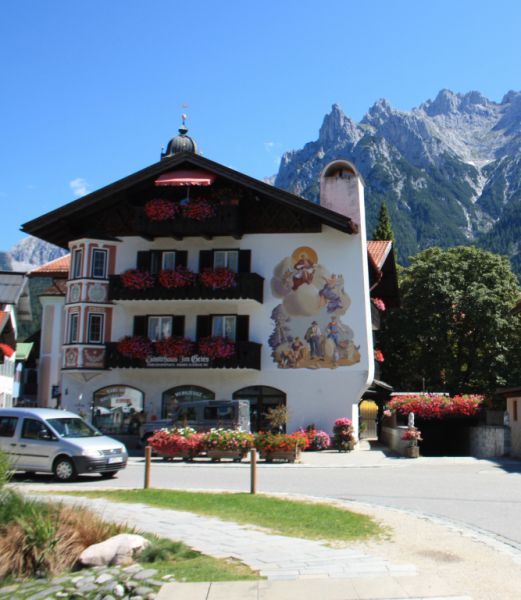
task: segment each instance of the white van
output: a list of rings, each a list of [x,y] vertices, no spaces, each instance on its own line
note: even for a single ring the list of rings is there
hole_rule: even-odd
[[[59,481],[72,481],[78,474],[89,473],[98,473],[105,478],[112,477],[127,464],[128,454],[124,445],[113,438],[107,437],[74,413],[53,409],[10,408],[0,410],[0,450],[7,454],[15,470],[32,473],[39,472],[52,472]]]

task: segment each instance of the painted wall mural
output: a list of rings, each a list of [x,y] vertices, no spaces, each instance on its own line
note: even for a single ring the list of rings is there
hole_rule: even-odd
[[[295,249],[291,256],[285,258],[276,265],[271,282],[272,294],[283,301],[274,308],[271,317],[274,322],[274,329],[269,339],[273,358],[280,368],[329,368],[352,365],[360,361],[359,346],[355,346],[354,331],[339,318],[346,313],[352,301],[344,289],[344,280],[342,275],[330,272],[325,266],[321,265],[316,251],[312,247],[303,246]]]

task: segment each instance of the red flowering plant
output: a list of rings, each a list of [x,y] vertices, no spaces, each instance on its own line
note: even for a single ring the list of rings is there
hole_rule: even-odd
[[[156,355],[172,358],[178,358],[184,356],[190,356],[193,354],[194,344],[190,339],[176,336],[171,336],[154,342],[154,348]]]
[[[152,199],[147,202],[144,207],[145,213],[148,219],[152,221],[161,221],[170,220],[174,218],[179,209],[178,205],[169,200],[161,199]]]
[[[202,273],[200,273],[199,278],[200,281],[205,287],[214,289],[226,289],[234,287],[237,285],[235,272],[225,267],[220,267],[215,269],[204,269]]]
[[[182,214],[185,218],[201,221],[207,220],[215,216],[215,205],[208,201],[203,199],[194,199],[189,201],[181,206]]]
[[[417,446],[418,442],[424,440],[421,436],[421,431],[414,427],[409,427],[404,433],[401,438],[402,440],[409,441],[409,446]]]
[[[355,443],[354,430],[351,419],[346,418],[340,418],[335,421],[333,428],[333,446],[340,452],[346,452],[354,449]]]
[[[141,336],[127,336],[118,342],[117,347],[118,353],[127,358],[138,359],[144,360],[150,356],[152,352],[152,344],[148,338]]]
[[[386,409],[399,414],[405,416],[412,412],[419,418],[426,419],[441,419],[447,416],[473,417],[478,415],[484,397],[480,395],[457,395],[452,398],[447,395],[421,393],[423,394],[410,394],[393,397],[386,407]]]
[[[308,445],[306,449],[318,451],[328,449],[331,444],[331,438],[326,432],[316,429],[314,425],[310,425],[303,429],[299,429],[299,433],[303,434],[307,437],[308,441]]]
[[[374,360],[380,363],[384,362],[384,356],[381,350],[379,349],[374,349]]]
[[[148,439],[148,443],[157,453],[166,457],[171,456],[181,455],[187,458],[192,458],[198,454],[204,449],[201,441],[202,435],[187,427],[180,429],[163,429],[155,433]]]
[[[309,444],[308,437],[303,433],[298,431],[291,434],[263,432],[260,432],[255,435],[255,448],[264,453],[280,451],[297,451],[299,448],[305,450]]]
[[[183,266],[179,266],[174,270],[161,270],[158,277],[160,285],[168,289],[177,288],[181,288],[193,285],[196,281],[197,275],[185,267]]]
[[[146,271],[135,269],[130,269],[121,274],[120,278],[122,285],[126,288],[141,290],[152,288],[155,284],[155,279],[153,275]]]
[[[210,337],[202,338],[198,343],[199,353],[212,359],[222,359],[230,357],[235,354],[235,344],[227,338],[222,337]]]
[[[386,310],[386,308],[385,304],[383,300],[377,297],[372,297],[371,300],[375,307],[382,312]]]
[[[253,446],[254,442],[254,438],[253,434],[245,432],[241,430],[230,430],[222,429],[211,429],[209,432],[202,434],[202,444],[205,450],[223,450],[236,451],[245,455]]]

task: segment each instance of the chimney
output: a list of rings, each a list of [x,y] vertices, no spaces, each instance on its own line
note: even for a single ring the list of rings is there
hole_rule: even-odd
[[[322,172],[320,179],[320,205],[331,210],[350,218],[357,227],[360,227],[362,210],[364,199],[364,186],[363,181],[359,173],[351,163],[345,160],[335,160],[327,165]]]

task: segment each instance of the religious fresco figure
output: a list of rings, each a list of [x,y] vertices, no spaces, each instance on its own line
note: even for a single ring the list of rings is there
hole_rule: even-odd
[[[310,350],[311,358],[323,358],[323,355],[321,345],[322,334],[319,326],[317,321],[313,321],[310,326],[307,330],[305,334],[305,339],[310,345]]]
[[[341,296],[338,290],[342,284],[342,282],[336,274],[332,274],[331,277],[321,277],[325,282],[324,286],[319,290],[320,302],[321,307],[325,305],[328,313],[332,313],[343,308],[343,304]]]

